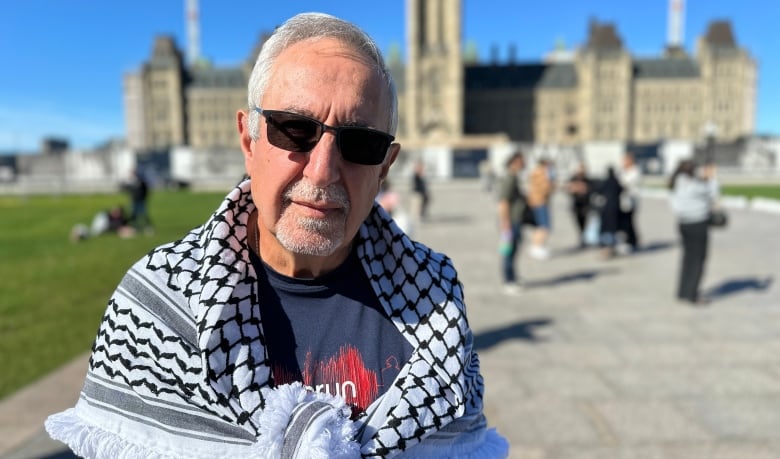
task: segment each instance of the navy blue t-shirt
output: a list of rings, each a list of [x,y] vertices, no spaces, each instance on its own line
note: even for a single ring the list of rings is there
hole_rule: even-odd
[[[259,278],[260,309],[274,384],[279,385],[298,381],[315,390],[341,396],[353,407],[353,416],[358,415],[389,388],[402,367],[410,358],[413,348],[388,317],[375,294],[357,256],[353,250],[343,264],[324,276],[314,279],[291,278],[274,271],[252,252],[250,256]]]

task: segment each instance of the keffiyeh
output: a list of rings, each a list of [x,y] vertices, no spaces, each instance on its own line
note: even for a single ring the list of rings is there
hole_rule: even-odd
[[[275,458],[438,457],[498,458],[507,456],[508,444],[497,432],[488,429],[482,411],[483,382],[466,317],[461,284],[449,258],[409,239],[377,204],[356,235],[357,252],[375,293],[395,325],[415,350],[391,387],[356,422],[349,419],[350,411],[341,397],[310,391],[298,383],[274,386],[263,336],[264,323],[259,313],[257,279],[248,255],[247,220],[254,209],[248,179],[237,186],[204,225],[195,229],[180,240],[157,248],[130,268],[110,300],[94,345],[86,378],[77,406],[49,417],[45,427],[52,437],[66,443],[80,456],[100,458],[215,458],[220,457]]]

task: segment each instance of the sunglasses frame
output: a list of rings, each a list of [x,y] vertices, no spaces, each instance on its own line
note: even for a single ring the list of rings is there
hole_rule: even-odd
[[[268,142],[278,148],[297,153],[309,153],[321,139],[326,131],[332,131],[336,137],[336,143],[343,158],[347,161],[355,164],[372,166],[381,164],[387,156],[387,152],[395,137],[385,132],[372,128],[360,126],[330,126],[314,118],[296,113],[279,110],[267,110],[260,107],[254,107],[253,110],[263,116],[266,120],[266,135]],[[308,121],[317,127],[318,131],[311,147],[307,149],[301,148],[290,149],[288,145],[281,145],[272,141],[272,135],[267,132],[270,128],[276,129],[275,135],[284,135],[274,121],[274,116],[283,117],[300,121]],[[381,155],[378,151],[366,156],[365,151],[356,152],[349,148],[345,150],[342,146],[344,140],[342,135],[349,132],[357,132],[379,136],[387,144],[382,148]]]

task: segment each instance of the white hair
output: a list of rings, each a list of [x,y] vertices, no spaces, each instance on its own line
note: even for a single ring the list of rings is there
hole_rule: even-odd
[[[392,77],[376,44],[365,32],[355,25],[333,16],[321,13],[301,13],[287,20],[283,25],[276,29],[263,45],[250,76],[248,85],[249,131],[253,139],[257,139],[259,135],[258,126],[259,115],[254,109],[262,99],[267,88],[276,58],[288,47],[298,42],[309,39],[330,38],[336,39],[359,53],[371,62],[384,80],[391,104],[391,108],[387,121],[387,130],[391,135],[395,135],[398,123],[398,105],[396,88]]]

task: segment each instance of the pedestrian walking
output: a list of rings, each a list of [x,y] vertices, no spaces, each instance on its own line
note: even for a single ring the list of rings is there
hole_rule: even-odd
[[[623,155],[622,164],[618,178],[623,189],[620,201],[619,224],[619,229],[625,236],[625,241],[633,252],[639,250],[639,239],[636,227],[636,216],[638,211],[640,200],[640,192],[642,177],[642,173],[635,160],[634,153],[627,152]]]
[[[131,214],[129,218],[129,224],[133,226],[137,233],[152,231],[152,224],[148,209],[148,200],[150,192],[149,184],[143,173],[139,169],[134,169],[130,181],[127,185],[127,191],[130,196],[131,206]]]
[[[495,184],[496,178],[496,174],[491,163],[488,159],[484,159],[478,163],[478,170],[483,191],[490,193],[493,191]]]
[[[566,188],[571,200],[570,208],[578,231],[578,240],[579,248],[586,248],[585,232],[587,221],[591,207],[590,204],[592,188],[592,183],[586,173],[586,169],[584,163],[579,163],[570,177],[567,183]]]
[[[430,200],[430,196],[425,171],[425,164],[421,161],[417,161],[414,166],[413,176],[412,178],[413,206],[414,217],[419,221],[423,221],[427,219],[428,215],[428,208]]]
[[[698,176],[696,164],[690,160],[684,160],[679,163],[669,182],[671,191],[670,204],[677,221],[682,243],[682,252],[677,291],[677,299],[695,305],[705,305],[709,300],[701,296],[700,287],[709,245],[709,225],[710,215],[719,195],[719,187],[716,177],[716,169],[714,165],[706,165]]]
[[[623,189],[616,175],[614,167],[610,166],[607,170],[607,176],[600,185],[598,191],[598,199],[600,202],[600,245],[602,249],[602,254],[604,258],[611,258],[616,254],[617,234],[619,227],[620,200]]]
[[[505,175],[501,178],[498,188],[498,218],[500,234],[499,252],[501,256],[503,283],[505,293],[514,294],[519,293],[520,279],[516,271],[516,259],[522,239],[522,218],[524,209],[526,205],[520,182],[520,173],[524,167],[524,157],[522,152],[516,152],[507,159]]]

